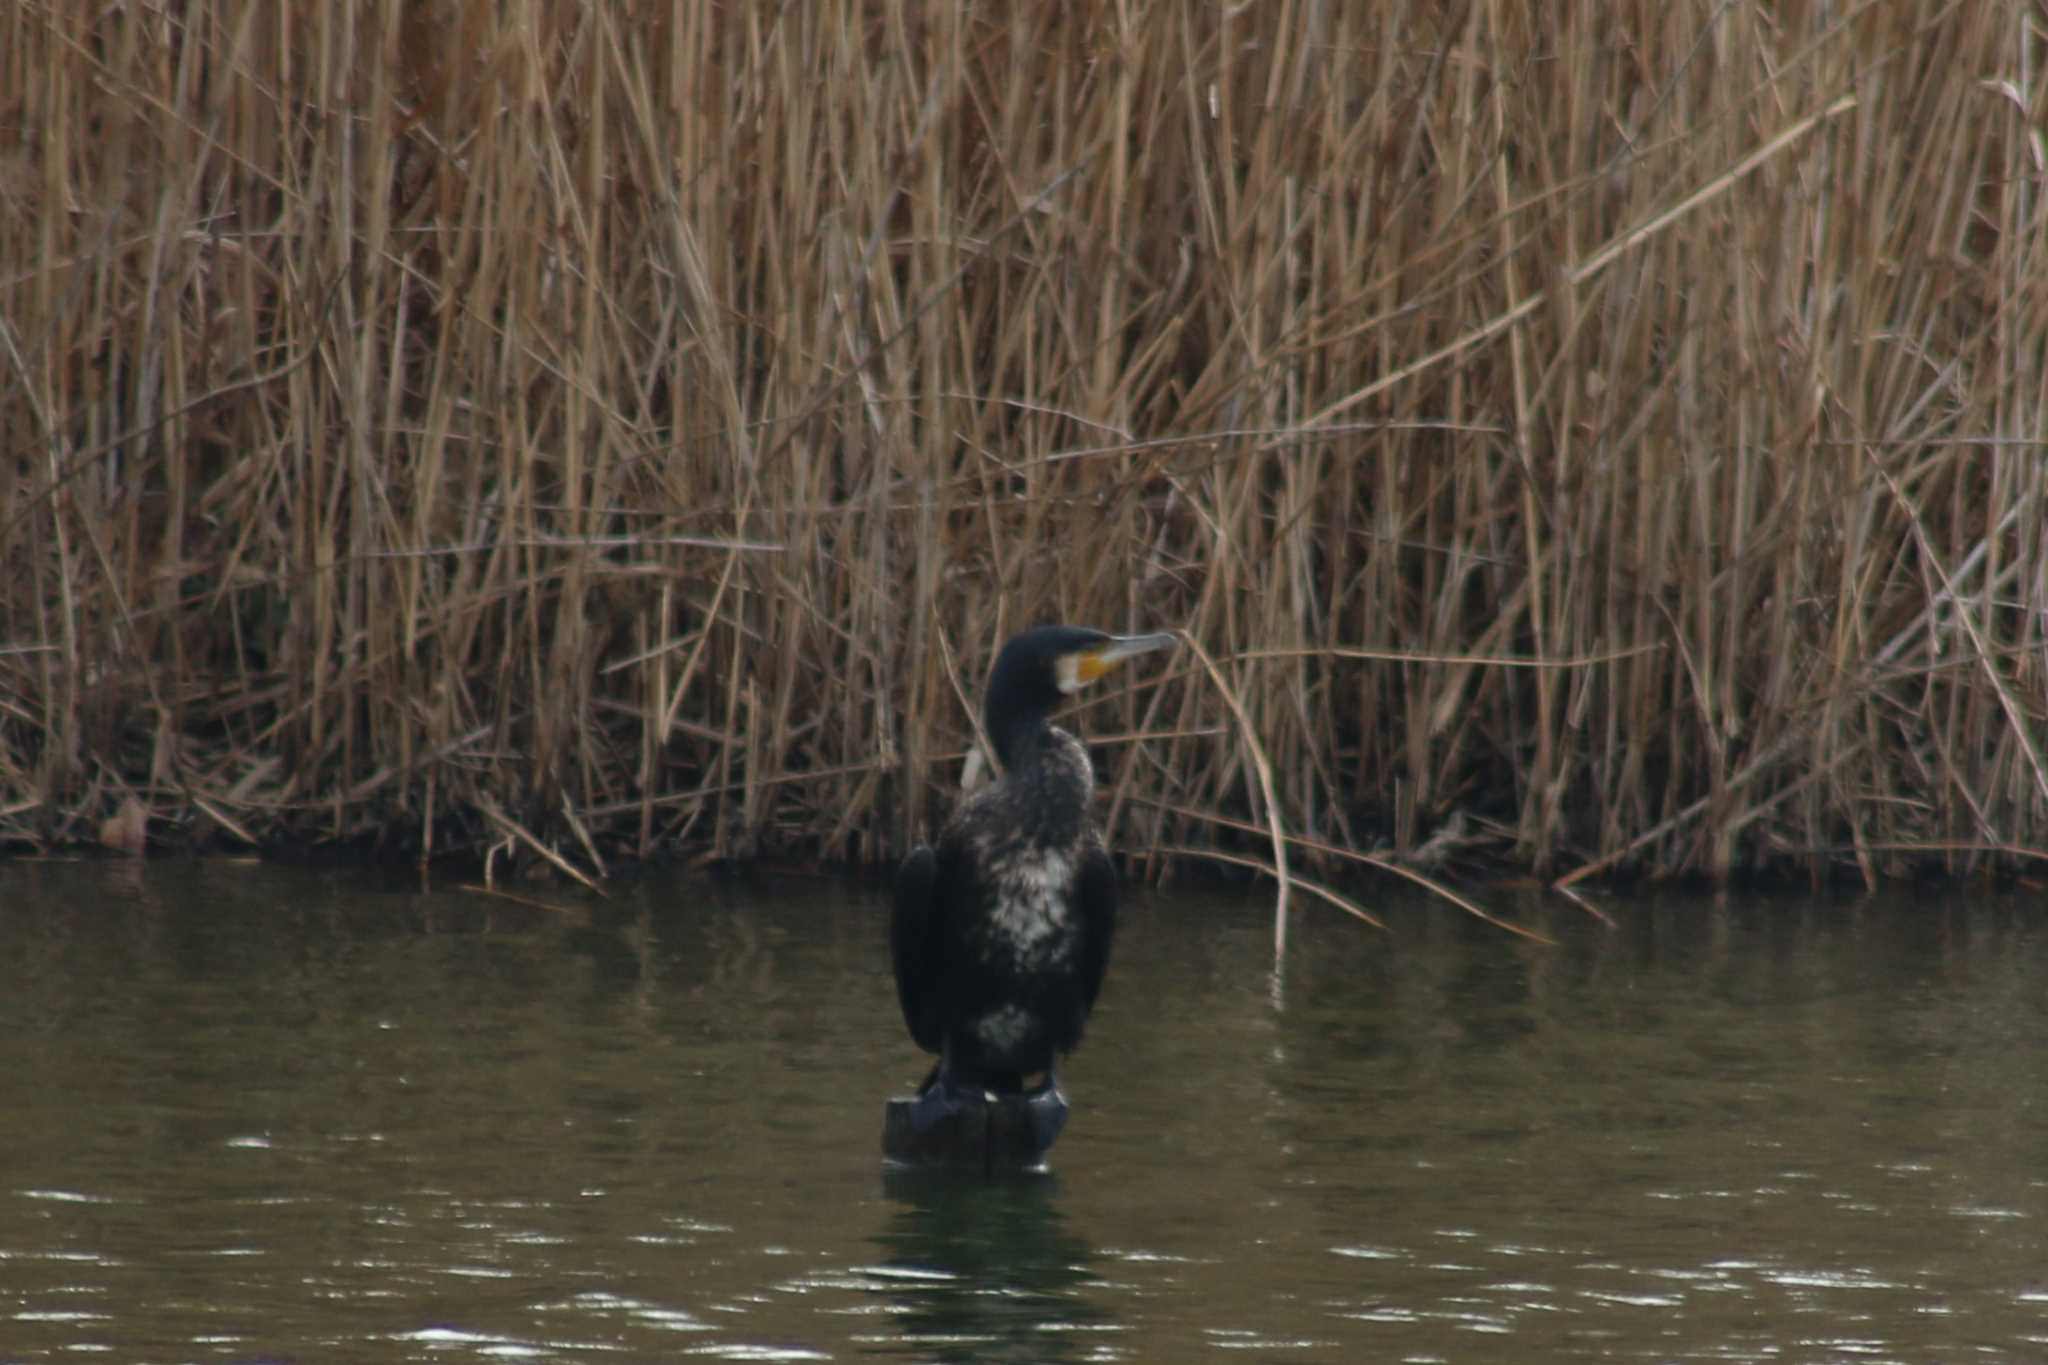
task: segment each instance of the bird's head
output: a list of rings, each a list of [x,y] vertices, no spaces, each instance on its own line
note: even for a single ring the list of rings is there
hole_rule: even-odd
[[[1000,650],[988,681],[984,702],[984,722],[1003,762],[1010,765],[1018,755],[1013,751],[1066,697],[1133,657],[1172,646],[1177,638],[1171,634],[1119,636],[1086,627],[1055,625],[1032,628],[1013,637]]]

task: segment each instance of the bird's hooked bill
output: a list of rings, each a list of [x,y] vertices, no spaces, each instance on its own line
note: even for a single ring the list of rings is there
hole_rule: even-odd
[[[1082,651],[1061,662],[1072,667],[1072,686],[1076,687],[1095,680],[1128,658],[1173,646],[1179,638],[1171,632],[1128,636],[1110,636],[1101,644]]]

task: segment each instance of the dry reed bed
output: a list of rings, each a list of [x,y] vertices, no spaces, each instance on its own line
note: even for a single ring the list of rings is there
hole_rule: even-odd
[[[1546,873],[2009,866],[2048,839],[2043,753],[2044,54],[2025,4],[1615,4],[1439,3],[951,7],[890,0],[645,7],[524,0],[27,3],[0,12],[0,842],[20,850],[83,837],[132,797],[156,839],[537,848],[580,870],[660,849],[886,858],[940,809],[972,732],[965,704],[1005,632],[1049,617],[1186,632],[1201,646],[1088,711],[1124,849],[1210,848],[1306,868],[1379,846],[1401,858],[1510,860]]]

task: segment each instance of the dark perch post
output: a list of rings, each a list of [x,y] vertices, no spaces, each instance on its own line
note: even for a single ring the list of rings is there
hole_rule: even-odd
[[[964,1102],[920,1131],[914,1118],[919,1101],[914,1097],[896,1097],[886,1101],[883,1148],[886,1159],[907,1165],[979,1172],[987,1175],[1042,1170],[1047,1153],[1065,1121],[1068,1105],[1058,1089],[1046,1086],[1032,1092],[959,1097]]]

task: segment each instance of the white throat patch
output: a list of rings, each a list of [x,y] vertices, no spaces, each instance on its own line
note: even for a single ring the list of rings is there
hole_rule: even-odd
[[[1060,656],[1056,661],[1056,683],[1061,693],[1070,695],[1078,690],[1085,682],[1080,673],[1080,666],[1083,656],[1073,653]]]

